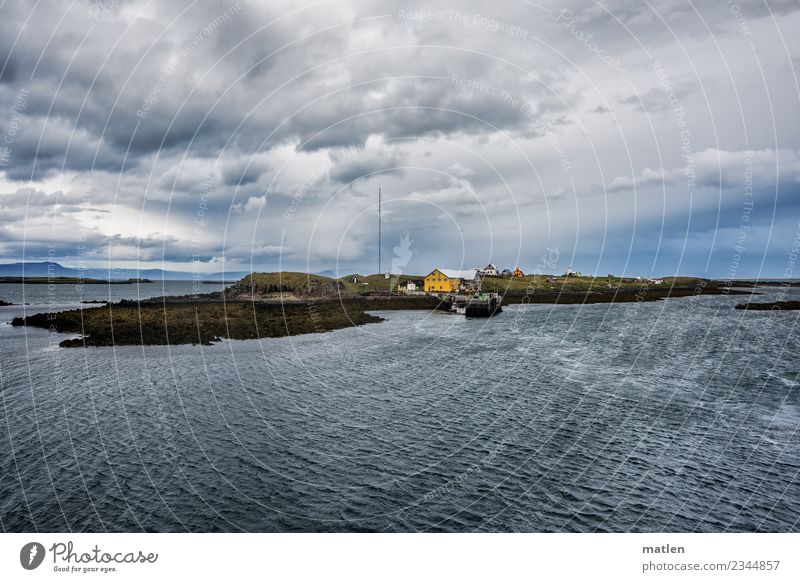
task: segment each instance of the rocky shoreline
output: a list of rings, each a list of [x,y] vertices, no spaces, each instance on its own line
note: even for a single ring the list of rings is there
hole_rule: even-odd
[[[800,301],[776,301],[774,302],[752,303],[748,302],[748,303],[737,304],[735,308],[739,310],[752,310],[785,311],[800,310]]]
[[[71,310],[50,314],[45,313],[12,320],[12,326],[22,325],[45,328],[54,331],[76,334],[82,334],[82,338],[68,339],[59,343],[62,347],[141,345],[209,344],[224,339],[252,339],[328,331],[356,325],[379,322],[383,320],[360,310],[332,304],[285,305],[266,303],[227,302],[172,303],[122,302],[101,307]]]
[[[707,286],[703,288],[691,287],[642,288],[638,290],[580,291],[542,291],[538,290],[533,293],[506,293],[502,305],[523,303],[542,304],[586,304],[640,302],[658,301],[670,298],[688,297],[698,295],[759,295],[753,291],[733,290],[715,286]]]
[[[81,334],[81,338],[63,340],[58,344],[62,347],[145,345],[208,344],[225,339],[252,339],[290,336],[308,333],[317,333],[383,321],[380,317],[370,314],[365,311],[402,309],[425,310],[437,309],[442,304],[433,297],[376,298],[337,300],[323,300],[287,303],[228,300],[204,296],[195,298],[185,297],[166,297],[138,302],[127,300],[94,308],[69,310],[55,313],[43,313],[13,319],[10,325],[38,327],[64,333]]]
[[[401,295],[384,293],[354,294],[337,285],[331,289],[317,289],[312,293],[290,288],[273,288],[255,289],[240,283],[226,290],[192,296],[169,296],[138,301],[125,300],[96,307],[69,310],[55,313],[43,313],[13,319],[11,325],[36,327],[83,336],[59,342],[62,347],[138,345],[195,344],[207,345],[223,339],[250,339],[291,336],[308,333],[317,333],[383,321],[381,317],[366,312],[392,310],[449,310],[449,305],[436,297],[427,295]],[[696,286],[593,291],[589,290],[535,291],[530,293],[508,292],[503,299],[503,305],[528,303],[541,304],[585,304],[652,301],[703,294],[737,294],[752,295],[753,291],[738,291],[711,284]]]

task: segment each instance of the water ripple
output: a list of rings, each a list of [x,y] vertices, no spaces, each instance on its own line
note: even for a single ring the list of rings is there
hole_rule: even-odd
[[[797,531],[800,512],[800,402],[797,370],[790,356],[800,348],[793,314],[768,315],[733,310],[734,297],[701,297],[648,304],[573,306],[511,306],[499,317],[483,321],[414,312],[387,312],[384,324],[323,334],[198,346],[61,349],[54,347],[61,338],[42,331],[1,326],[0,526],[11,531]],[[7,319],[21,306],[0,312]]]

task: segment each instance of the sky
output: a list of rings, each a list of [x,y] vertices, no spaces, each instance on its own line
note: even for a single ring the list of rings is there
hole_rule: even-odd
[[[423,275],[435,268],[471,268],[491,263],[528,272],[557,273],[571,269],[600,275],[798,278],[800,241],[800,3],[796,0],[653,0],[457,2],[237,1],[5,0],[0,13],[0,262],[55,260],[67,266],[164,268],[191,271],[291,271],[372,273],[378,270],[378,188],[382,194],[382,270]]]

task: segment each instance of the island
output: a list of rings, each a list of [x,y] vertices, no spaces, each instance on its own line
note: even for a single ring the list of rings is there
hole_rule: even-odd
[[[209,344],[224,339],[255,339],[323,332],[384,321],[373,312],[396,310],[451,311],[451,305],[444,295],[419,291],[406,291],[424,278],[420,276],[351,275],[337,279],[297,272],[252,273],[222,291],[188,296],[169,296],[143,300],[125,300],[96,307],[76,309],[14,318],[11,325],[38,327],[82,336],[61,341],[61,347],[129,345]],[[698,278],[665,279],[657,285],[628,279],[533,275],[518,277],[483,277],[483,290],[501,295],[503,305],[524,303],[547,304],[578,304],[652,301],[703,294],[752,294],[752,291],[737,292],[724,287],[724,283]]]

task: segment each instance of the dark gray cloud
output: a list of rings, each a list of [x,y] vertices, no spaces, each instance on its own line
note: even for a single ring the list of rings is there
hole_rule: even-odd
[[[443,62],[442,49],[407,46],[388,51],[384,47],[352,46],[349,36],[390,29],[400,37],[410,36],[404,22],[386,18],[368,23],[346,23],[325,31],[322,15],[304,13],[295,17],[246,3],[177,5],[150,9],[141,19],[131,19],[139,3],[115,4],[99,14],[100,22],[86,16],[85,5],[75,5],[64,14],[66,6],[57,2],[41,2],[33,13],[40,35],[23,34],[11,50],[18,26],[29,14],[29,5],[17,2],[8,7],[1,32],[5,42],[0,53],[8,56],[7,71],[13,71],[13,84],[26,85],[30,91],[20,142],[12,175],[18,179],[35,167],[35,178],[62,168],[84,170],[93,163],[99,168],[117,172],[125,152],[132,156],[170,149],[214,152],[225,145],[248,150],[265,148],[264,140],[302,144],[305,149],[358,145],[373,135],[447,135],[457,132],[488,133],[495,127],[509,129],[528,123],[523,112],[499,102],[496,96],[478,92],[468,95],[453,90],[452,75],[455,70],[470,80],[491,77],[494,86],[527,99],[531,90],[519,91],[519,71],[510,71],[492,55],[445,48],[447,59]],[[298,41],[290,27],[308,19],[321,25],[308,27],[310,38]],[[72,131],[85,136],[74,152],[66,152],[64,137]],[[321,92],[329,77],[339,77],[337,85]],[[42,133],[43,119],[59,119]],[[543,97],[550,97],[546,86],[533,88]],[[44,139],[44,151],[31,146]],[[285,23],[270,24],[283,15]]]
[[[532,3],[519,1],[496,6],[473,0],[434,6],[424,2],[209,2],[28,2],[9,0],[0,7],[0,172],[0,258],[45,256],[54,243],[68,257],[81,242],[91,257],[111,253],[120,260],[185,261],[194,253],[211,262],[220,258],[249,265],[327,268],[337,260],[347,272],[369,270],[375,250],[375,194],[380,183],[386,196],[386,232],[389,239],[408,233],[418,243],[409,267],[421,272],[438,260],[454,267],[495,259],[516,262],[522,248],[534,264],[539,248],[573,242],[577,228],[587,240],[622,240],[640,221],[678,224],[695,210],[685,202],[685,148],[689,148],[701,189],[717,194],[717,209],[737,213],[729,196],[742,186],[746,152],[752,149],[752,172],[760,183],[783,191],[797,181],[796,152],[800,150],[795,75],[800,43],[790,32],[800,25],[797,1],[738,0],[735,10],[727,3],[688,3],[683,0]],[[674,105],[683,106],[686,118],[676,119]],[[652,194],[663,186],[665,201]]]
[[[345,159],[335,164],[331,169],[329,175],[332,181],[347,184],[353,182],[361,178],[374,175],[391,173],[395,174],[402,173],[403,157],[399,152],[395,151],[386,154],[382,153],[354,156],[349,160]]]

